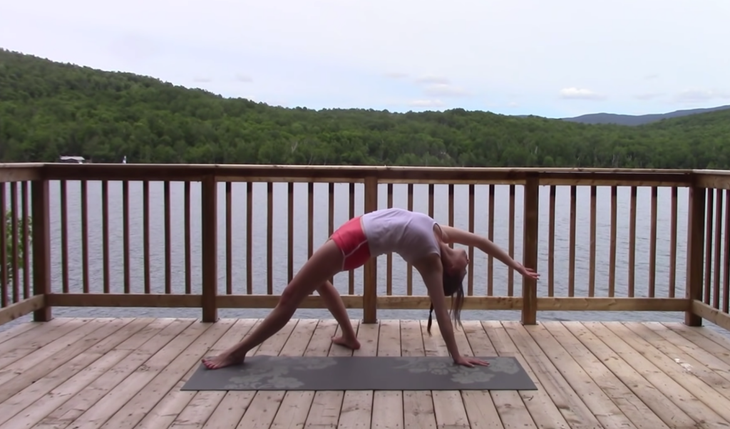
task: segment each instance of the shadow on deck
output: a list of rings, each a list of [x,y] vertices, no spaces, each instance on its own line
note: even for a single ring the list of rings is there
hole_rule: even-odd
[[[41,428],[165,428],[169,427],[244,428],[302,427],[307,428],[602,428],[728,428],[730,420],[730,340],[707,328],[691,328],[680,323],[546,322],[527,327],[517,322],[469,321],[456,333],[460,349],[476,355],[516,355],[537,385],[538,391],[471,391],[183,392],[179,389],[197,366],[200,358],[237,342],[258,322],[252,319],[225,319],[212,325],[191,319],[106,319],[58,318],[46,323],[24,323],[0,334],[0,429]],[[362,347],[356,355],[447,355],[446,348],[436,328],[433,336],[425,335],[425,322],[409,320],[384,320],[377,324],[357,325]],[[350,351],[329,345],[338,325],[332,320],[295,320],[251,353],[291,355],[349,355]]]

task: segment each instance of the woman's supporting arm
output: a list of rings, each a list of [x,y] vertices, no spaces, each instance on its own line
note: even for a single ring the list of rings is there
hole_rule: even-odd
[[[429,296],[432,302],[438,325],[447,347],[447,349],[455,364],[471,367],[475,365],[488,366],[488,362],[472,357],[461,356],[457,344],[455,340],[454,327],[449,317],[448,311],[443,290],[443,279],[442,275],[443,269],[440,257],[435,253],[415,263],[414,267],[418,270],[422,277],[427,288]]]
[[[448,352],[455,361],[461,356],[456,343],[452,324],[450,320],[443,290],[443,269],[441,260],[437,254],[431,254],[422,260],[417,262],[413,265],[421,275],[427,289],[428,294],[432,303],[437,322],[443,338],[446,344]]]

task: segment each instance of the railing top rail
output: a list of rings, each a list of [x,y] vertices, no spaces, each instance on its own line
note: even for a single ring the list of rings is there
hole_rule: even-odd
[[[0,163],[0,183],[24,181],[29,180],[35,180],[41,178],[43,170],[45,164],[41,163]]]
[[[126,164],[116,163],[92,163],[82,164],[60,163],[45,163],[37,165],[53,168],[73,169],[82,168],[88,169],[101,168],[114,168],[154,170],[160,168],[178,170],[205,170],[211,174],[221,171],[238,171],[242,170],[259,171],[309,171],[360,172],[417,171],[429,172],[436,171],[452,172],[456,171],[475,172],[548,174],[559,173],[578,173],[582,174],[591,173],[632,174],[656,174],[661,173],[679,175],[686,175],[699,170],[683,169],[616,168],[548,167],[455,167],[421,166],[360,165],[323,165],[279,164],[184,164],[130,163]]]
[[[696,175],[707,175],[726,176],[730,176],[730,170],[726,170],[706,169],[695,169],[691,170],[691,172]]]
[[[131,164],[109,163],[72,164],[64,163],[0,164],[0,181],[10,176],[8,172],[19,169],[25,171],[22,181],[40,177],[52,180],[144,180],[199,181],[214,175],[217,181],[257,181],[332,182],[362,182],[368,177],[376,177],[380,183],[432,183],[455,184],[523,184],[528,176],[539,175],[540,185],[659,186],[686,186],[692,183],[692,170],[660,169],[592,168],[553,168],[533,167],[523,168],[501,167],[450,167],[347,165],[321,165],[215,164]]]

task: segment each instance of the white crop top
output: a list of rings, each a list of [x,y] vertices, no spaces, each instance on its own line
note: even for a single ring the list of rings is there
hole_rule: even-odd
[[[364,233],[367,239],[372,258],[390,252],[398,253],[407,262],[412,263],[425,256],[432,253],[440,254],[440,248],[433,230],[436,221],[427,215],[398,208],[392,208],[378,210],[364,214],[361,218]]]

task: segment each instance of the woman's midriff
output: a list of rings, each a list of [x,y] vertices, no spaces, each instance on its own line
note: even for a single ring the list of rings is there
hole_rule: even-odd
[[[371,256],[367,240],[362,228],[360,216],[358,216],[346,222],[332,234],[331,239],[335,242],[342,252],[343,256],[343,263],[342,270],[345,271],[355,269],[365,264]]]

